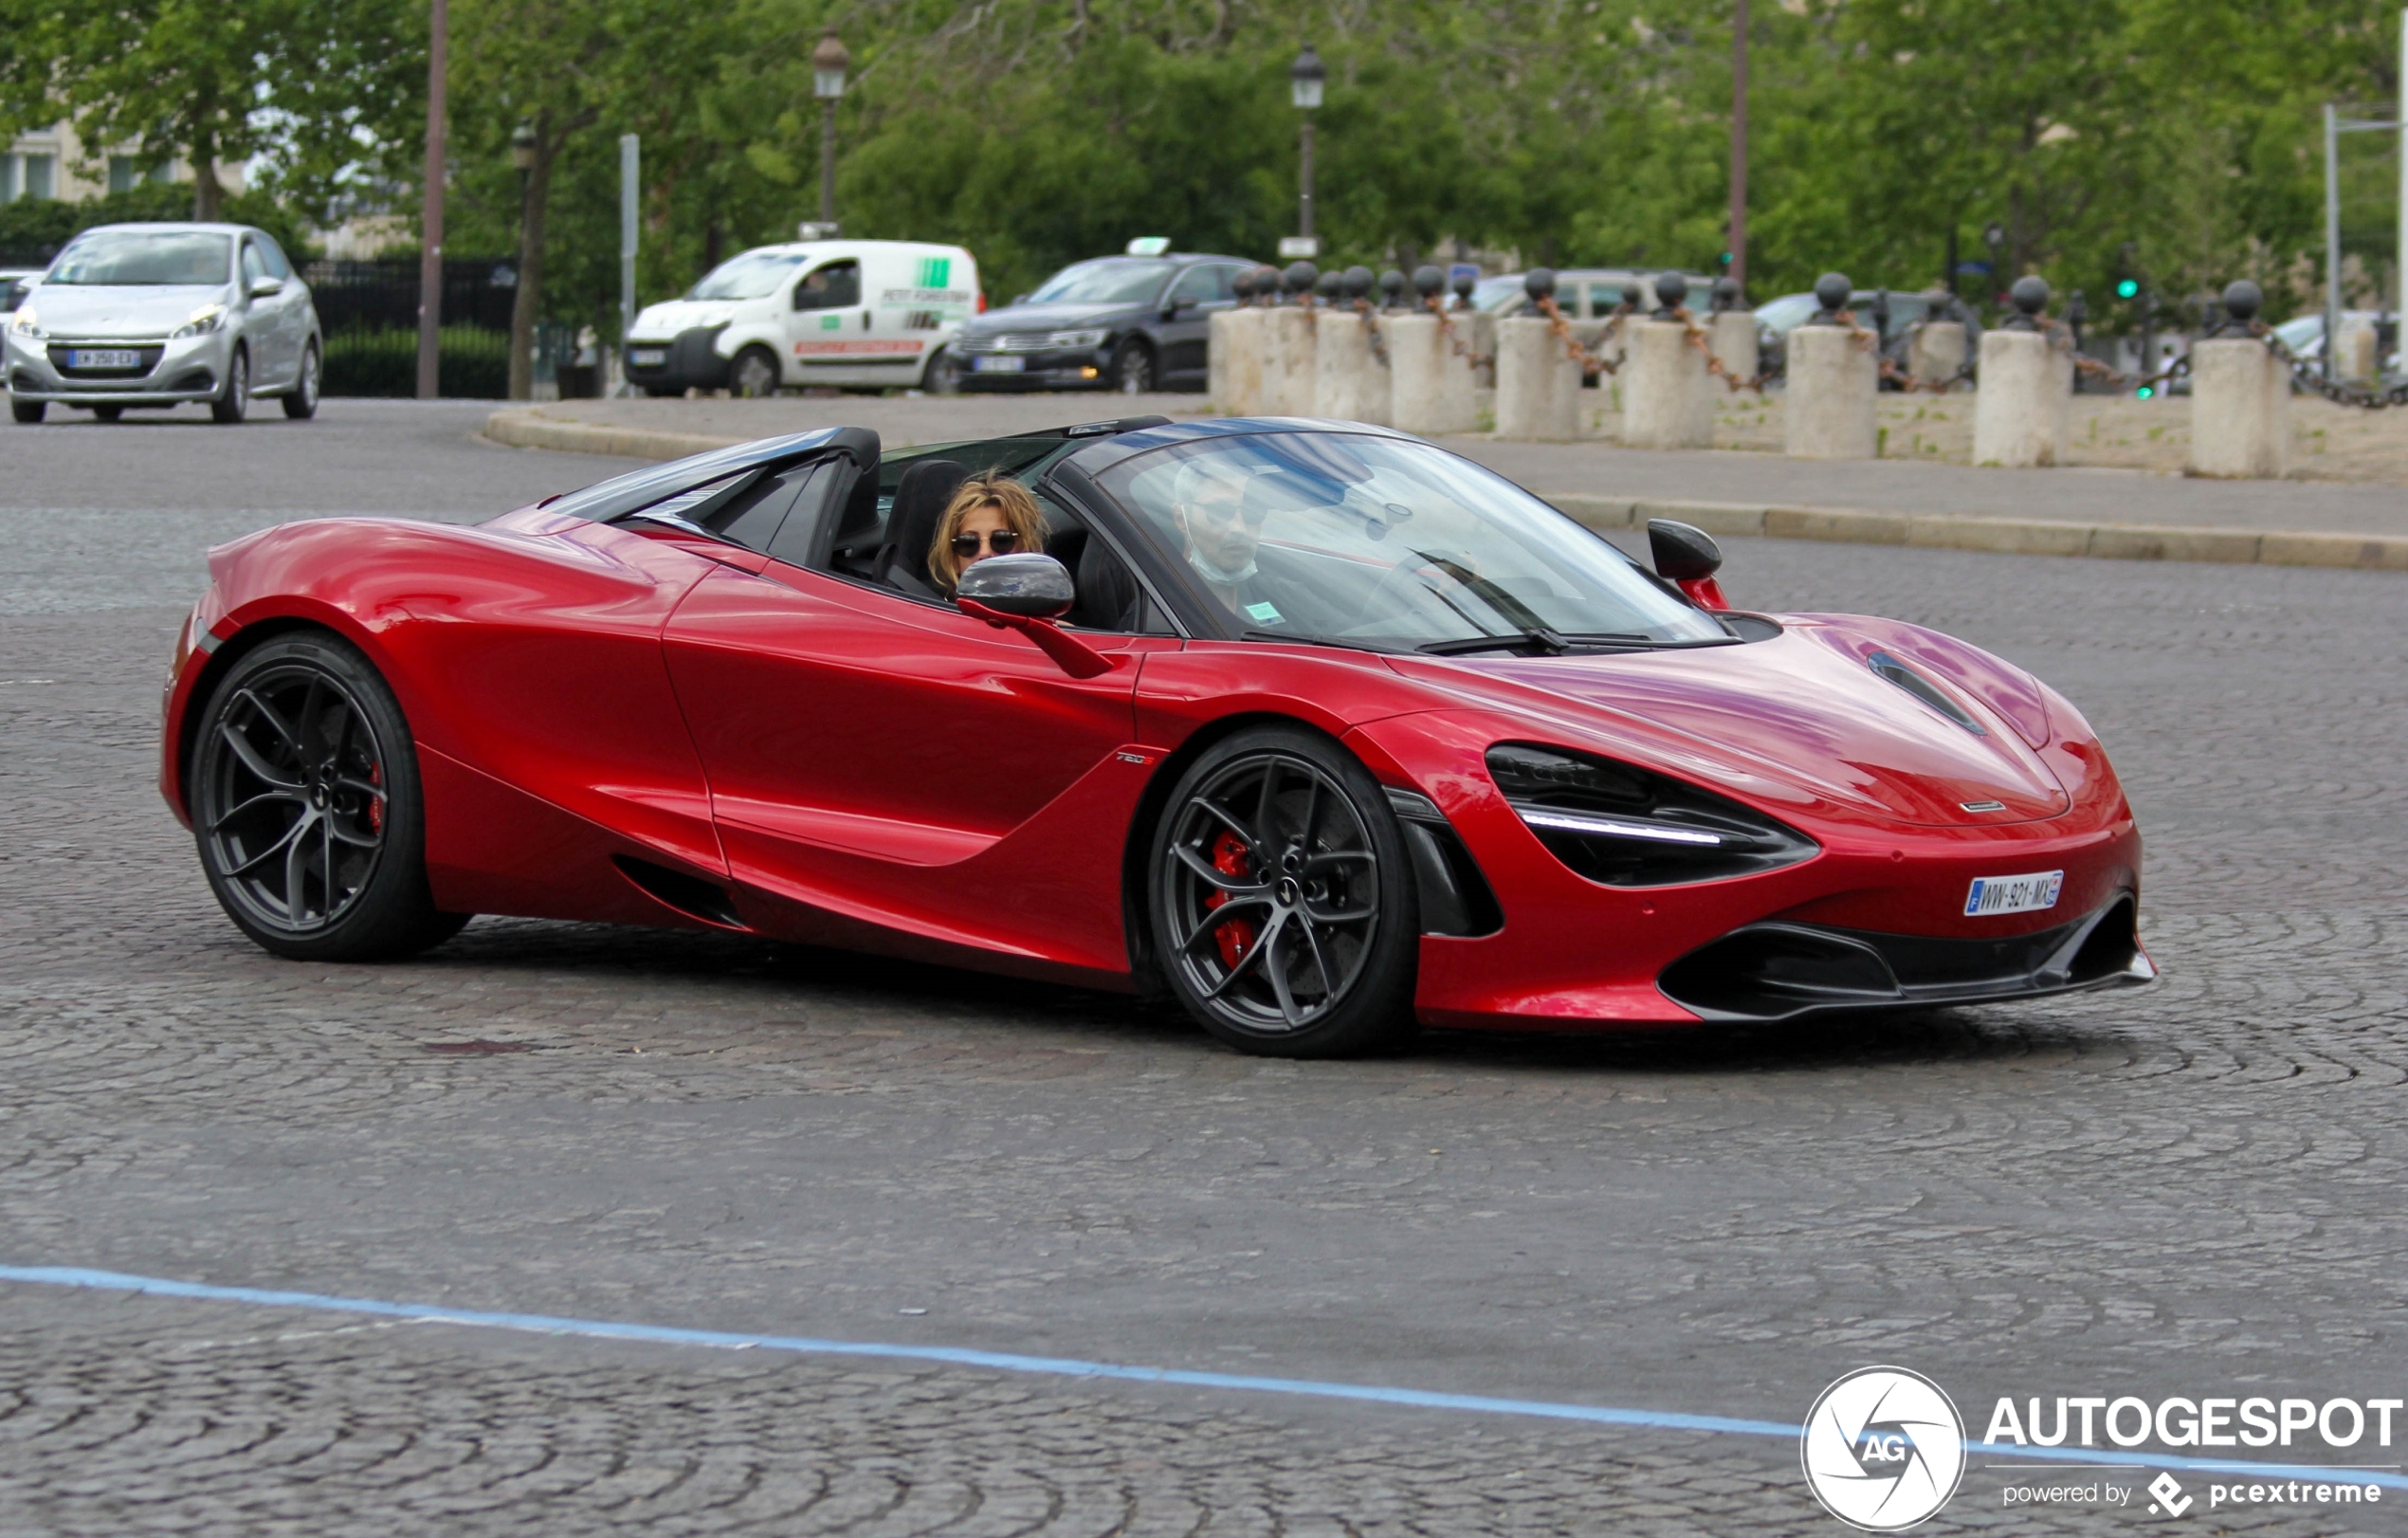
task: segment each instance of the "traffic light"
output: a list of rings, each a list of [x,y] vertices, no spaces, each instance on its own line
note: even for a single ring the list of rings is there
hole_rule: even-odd
[[[2130,277],[2125,277],[2119,280],[2116,285],[2115,292],[2118,299],[2127,301],[2137,297],[2140,290],[2139,281]]]
[[[1719,256],[1718,265],[1726,268],[1732,265],[1733,259],[1733,252],[1724,249]]]

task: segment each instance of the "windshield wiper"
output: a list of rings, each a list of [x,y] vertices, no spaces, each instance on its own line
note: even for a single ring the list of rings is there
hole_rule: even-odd
[[[1306,633],[1250,629],[1242,632],[1239,638],[1246,640],[1271,641],[1311,645],[1380,653],[1393,653],[1395,649],[1376,645],[1367,641]]]

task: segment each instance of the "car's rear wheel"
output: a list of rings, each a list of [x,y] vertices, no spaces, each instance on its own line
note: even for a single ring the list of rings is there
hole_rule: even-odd
[[[425,865],[423,803],[412,738],[396,699],[366,657],[337,636],[310,631],[273,638],[241,658],[218,685],[202,718],[193,750],[192,809],[199,855],[214,894],[232,921],[262,947],[284,957],[317,961],[365,961],[410,955],[456,934],[466,916],[438,912],[429,894]]]
[[[12,399],[9,404],[14,422],[20,425],[39,425],[45,420],[47,403],[41,401],[18,401]]]
[[[94,417],[99,421],[104,423],[117,423],[122,418],[124,407],[112,405],[91,407]]]
[[[759,398],[775,395],[778,391],[781,381],[778,358],[766,348],[756,345],[746,347],[735,358],[730,372],[731,394],[739,398]]]
[[[1113,389],[1121,393],[1134,394],[1151,393],[1155,388],[1155,360],[1152,351],[1141,341],[1132,339],[1122,342],[1111,360],[1109,377]]]
[[[1324,737],[1297,728],[1267,727],[1238,733],[1204,752],[1182,777],[1157,829],[1151,852],[1153,925],[1163,973],[1182,1003],[1217,1038],[1247,1053],[1293,1057],[1343,1055],[1377,1049],[1410,1034],[1418,946],[1416,893],[1399,830],[1381,787],[1357,760]]]
[[[314,417],[319,399],[322,382],[322,367],[319,346],[313,341],[305,347],[300,376],[282,398],[283,411],[289,419],[304,420]]]
[[[929,394],[955,395],[961,393],[962,370],[958,359],[951,348],[947,347],[939,350],[929,361],[923,375],[923,388]]]
[[[246,351],[238,346],[231,355],[225,383],[219,394],[209,403],[212,419],[221,425],[235,425],[244,421],[248,410],[250,375]]]

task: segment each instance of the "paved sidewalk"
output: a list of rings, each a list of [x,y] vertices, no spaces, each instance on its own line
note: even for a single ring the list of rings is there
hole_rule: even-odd
[[[1549,497],[1586,521],[1622,527],[1653,515],[1685,516],[1717,532],[2035,553],[2408,570],[2408,489],[2369,483],[2201,480],[2122,468],[2007,470],[1904,460],[1816,462],[1755,451],[1648,451],[1596,442],[1531,445],[1469,435],[1443,440],[1447,446]],[[511,408],[495,414],[487,435],[517,446],[665,458],[736,441],[832,424],[872,427],[893,447],[1147,412],[1201,416],[1208,403],[1199,395],[1100,395],[580,401]]]

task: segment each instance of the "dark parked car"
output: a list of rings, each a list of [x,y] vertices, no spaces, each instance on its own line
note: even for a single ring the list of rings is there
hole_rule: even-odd
[[[1235,257],[1185,253],[1108,257],[1073,264],[1010,305],[970,319],[955,342],[963,391],[1108,389],[1134,394],[1158,390],[1200,391],[1206,387],[1210,316],[1234,303],[1234,278],[1258,264]]]

